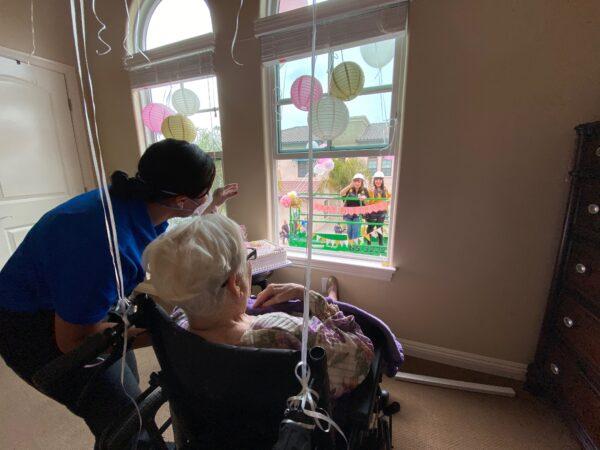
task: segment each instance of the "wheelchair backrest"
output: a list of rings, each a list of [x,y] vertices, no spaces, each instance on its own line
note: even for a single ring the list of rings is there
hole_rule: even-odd
[[[149,298],[145,297],[137,301],[140,313],[152,336],[153,346],[162,371],[162,377],[170,404],[176,433],[184,434],[190,448],[261,448],[267,442],[274,442],[286,405],[286,400],[300,391],[300,386],[294,375],[294,369],[300,358],[300,351],[273,349],[260,349],[212,343],[179,327],[164,311]]]

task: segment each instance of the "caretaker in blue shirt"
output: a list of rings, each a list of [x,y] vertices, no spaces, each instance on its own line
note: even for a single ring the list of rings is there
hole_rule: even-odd
[[[46,213],[32,228],[0,273],[0,354],[10,368],[31,385],[31,377],[42,367],[60,355],[77,347],[86,337],[114,325],[103,321],[117,300],[115,273],[109,248],[104,213],[99,191],[95,190],[78,196]],[[117,231],[125,291],[128,296],[145,275],[141,262],[142,254],[147,245],[167,229],[167,220],[174,217],[186,217],[208,208],[212,211],[237,192],[237,185],[229,185],[216,190],[212,202],[210,192],[215,176],[215,166],[212,158],[194,144],[170,139],[152,144],[140,159],[136,176],[131,178],[119,171],[112,174],[110,191]],[[83,418],[97,438],[120,410],[131,404],[121,387],[119,378],[120,364],[115,364],[88,384],[88,373],[83,369],[49,395]],[[133,352],[128,352],[124,385],[132,397],[139,395],[137,368]]]

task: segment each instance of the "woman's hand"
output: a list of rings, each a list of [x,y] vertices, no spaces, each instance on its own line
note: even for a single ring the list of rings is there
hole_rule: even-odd
[[[218,207],[225,203],[229,199],[237,195],[239,191],[239,183],[231,183],[219,188],[215,189],[213,193],[213,197],[212,206]]]
[[[304,286],[292,283],[286,283],[282,284],[270,284],[262,291],[258,295],[253,307],[256,308],[271,306],[276,304],[283,303],[295,299],[302,299],[304,295]]]

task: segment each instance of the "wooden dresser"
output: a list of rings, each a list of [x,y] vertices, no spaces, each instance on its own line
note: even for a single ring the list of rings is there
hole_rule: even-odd
[[[577,138],[576,156],[571,176],[571,186],[561,245],[557,259],[544,322],[534,363],[530,365],[527,378],[527,387],[536,394],[548,396],[563,413],[584,448],[595,449],[600,447],[600,122],[576,126]]]

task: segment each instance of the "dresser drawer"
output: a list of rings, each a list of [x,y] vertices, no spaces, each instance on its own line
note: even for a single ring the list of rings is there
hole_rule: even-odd
[[[600,239],[600,179],[590,179],[588,180],[582,180],[578,190],[573,222],[574,229],[579,233],[584,235],[588,235],[596,239]]]
[[[596,445],[600,445],[600,401],[600,395],[597,389],[578,367],[574,359],[563,349],[558,347],[549,353],[544,367],[556,399],[561,403],[568,412],[585,430],[588,435]]]
[[[590,124],[584,127],[579,131],[581,135],[580,140],[581,149],[580,158],[576,170],[593,176],[600,176],[600,123],[593,124]]]
[[[596,371],[600,373],[600,321],[589,311],[583,306],[570,294],[562,294],[561,301],[556,317],[556,327],[563,338],[571,347],[588,361]]]
[[[591,242],[576,241],[572,241],[570,245],[568,257],[564,268],[567,286],[575,290],[587,299],[591,301],[600,303],[600,249],[598,245]]]

